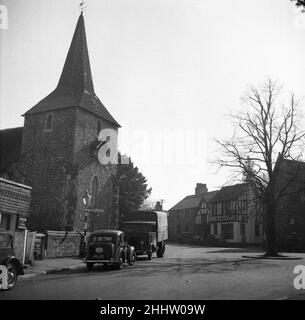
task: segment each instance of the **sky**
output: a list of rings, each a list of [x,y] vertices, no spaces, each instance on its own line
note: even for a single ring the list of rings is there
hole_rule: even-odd
[[[152,190],[151,199],[156,200],[164,199],[164,206],[167,210],[187,195],[193,194],[196,183],[206,183],[210,191],[228,183],[229,172],[225,170],[219,171],[210,162],[218,156],[215,138],[221,139],[232,135],[233,129],[226,115],[241,108],[240,99],[250,85],[258,85],[268,77],[278,80],[288,93],[293,91],[299,99],[305,97],[305,19],[289,0],[225,0],[219,1],[197,0],[87,0],[84,13],[91,66],[96,94],[109,111],[122,126],[119,133],[119,145],[122,152],[128,154],[146,177]],[[8,8],[8,29],[0,29],[0,129],[24,125],[21,115],[52,91],[56,86],[69,48],[80,11],[78,0],[0,0],[0,4]]]

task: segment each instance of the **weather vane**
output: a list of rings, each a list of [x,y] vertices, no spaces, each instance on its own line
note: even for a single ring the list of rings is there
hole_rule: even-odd
[[[86,8],[85,3],[86,5],[85,0],[82,0],[80,4],[79,3],[80,10],[81,8],[81,13],[83,13]]]

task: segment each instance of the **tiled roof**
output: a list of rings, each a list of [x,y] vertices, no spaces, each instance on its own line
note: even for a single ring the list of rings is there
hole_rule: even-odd
[[[211,201],[212,198],[216,195],[218,191],[213,191],[205,194],[197,195],[191,195],[186,197],[175,205],[168,211],[182,210],[196,208],[198,208],[201,202],[204,200],[207,202]]]
[[[284,159],[282,162],[280,169],[282,172],[286,172],[288,174],[302,173],[303,175],[305,172],[305,162],[301,161]]]
[[[226,201],[235,200],[243,193],[248,190],[249,184],[245,183],[242,184],[237,184],[235,185],[222,187],[220,190],[211,201],[212,202],[221,202]]]
[[[71,44],[62,72],[58,85],[54,91],[25,113],[25,115],[72,107],[79,107],[88,111],[112,123],[117,127],[119,127],[119,125],[111,115],[95,94],[94,89],[90,65],[86,36],[83,14],[81,14],[78,21]]]

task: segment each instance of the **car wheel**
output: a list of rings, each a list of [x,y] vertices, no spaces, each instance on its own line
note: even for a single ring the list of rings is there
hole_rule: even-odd
[[[163,246],[161,246],[163,245],[159,246],[157,252],[157,256],[158,258],[162,258],[163,257],[164,249],[163,251]]]
[[[116,266],[117,271],[118,270],[122,270],[123,268],[123,260],[122,256],[120,256],[119,260]]]
[[[93,268],[94,263],[88,263],[90,262],[86,263],[87,269],[87,270],[91,271]]]
[[[131,259],[128,263],[129,265],[133,265],[134,264],[136,260],[136,256],[135,251],[132,255]]]
[[[8,289],[10,289],[14,287],[17,281],[18,275],[17,269],[15,265],[13,263],[9,263],[5,266],[7,267],[8,277]]]
[[[152,251],[150,248],[150,251],[148,253],[148,260],[151,260],[152,258]]]

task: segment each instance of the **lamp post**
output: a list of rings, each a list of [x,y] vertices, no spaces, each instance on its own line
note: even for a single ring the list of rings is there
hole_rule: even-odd
[[[92,197],[88,191],[89,190],[86,190],[86,194],[83,198],[83,202],[85,209],[85,213],[84,230],[84,237],[83,252],[85,256],[86,248],[87,239],[88,221],[88,216],[91,199]]]

